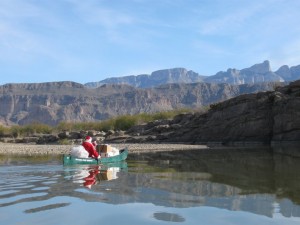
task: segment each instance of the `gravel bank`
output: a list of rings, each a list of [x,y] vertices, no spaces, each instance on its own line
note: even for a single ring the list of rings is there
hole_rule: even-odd
[[[69,154],[72,145],[46,145],[24,144],[20,144],[0,143],[0,154],[20,154],[32,155],[55,154]],[[137,153],[159,151],[168,151],[181,150],[204,149],[209,148],[205,145],[198,145],[176,144],[150,144],[112,144],[115,148],[121,149],[127,146],[129,150],[129,153]]]

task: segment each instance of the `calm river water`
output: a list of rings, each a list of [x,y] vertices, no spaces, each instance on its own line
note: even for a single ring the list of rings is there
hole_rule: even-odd
[[[62,166],[61,157],[55,156],[32,157],[18,156],[0,156],[0,224],[6,225],[33,224],[62,225],[71,224],[81,225],[86,224],[120,224],[124,225],[151,224],[201,224],[218,225],[241,224],[245,225],[262,224],[283,224],[287,225],[300,224],[300,158],[274,154],[268,150],[204,150],[179,153],[174,152],[150,154],[130,155],[125,163],[106,166]]]

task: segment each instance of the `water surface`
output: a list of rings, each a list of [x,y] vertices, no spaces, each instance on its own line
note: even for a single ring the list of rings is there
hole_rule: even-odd
[[[38,157],[0,156],[0,224],[12,225],[23,224],[128,224],[212,224],[300,224],[300,158],[275,154],[268,150],[232,150],[205,150],[180,153],[174,152],[150,154],[130,155],[125,163],[103,166],[63,166],[60,157],[54,156]]]

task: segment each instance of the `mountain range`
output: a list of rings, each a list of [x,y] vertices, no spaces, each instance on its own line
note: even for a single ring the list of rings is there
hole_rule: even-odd
[[[131,76],[116,78],[111,78],[98,82],[83,84],[76,83],[71,81],[65,82],[30,83],[8,84],[0,86],[0,124],[9,125],[17,124],[24,125],[36,122],[52,125],[56,125],[62,121],[95,121],[104,120],[115,116],[127,114],[148,113],[185,108],[192,108],[194,109],[232,98],[243,94],[274,90],[275,86],[281,86],[292,80],[300,78],[300,66],[291,67],[285,66],[280,67],[276,72],[272,72],[268,60],[264,62],[242,70],[228,69],[227,72],[220,72],[213,76],[202,76],[192,71],[188,71],[182,68],[155,71],[150,75],[145,75]]]
[[[290,67],[286,65],[281,66],[277,71],[273,72],[271,69],[270,62],[267,60],[262,63],[256,64],[248,68],[242,69],[241,70],[229,68],[227,71],[221,71],[211,76],[207,76],[201,75],[191,70],[188,70],[184,68],[177,68],[161,70],[155,71],[150,74],[132,75],[128,76],[116,77],[108,78],[98,82],[90,82],[85,84],[85,86],[92,88],[100,86],[104,84],[126,84],[130,85],[134,87],[144,88],[153,87],[168,83],[193,83],[197,82],[214,83],[226,83],[235,85],[246,84],[252,84],[264,82],[288,82],[300,79],[300,65]]]

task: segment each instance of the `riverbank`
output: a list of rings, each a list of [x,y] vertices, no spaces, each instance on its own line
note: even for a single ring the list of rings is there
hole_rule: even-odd
[[[0,143],[0,154],[9,154],[32,155],[36,155],[59,154],[68,154],[73,145],[47,145],[25,144],[18,144],[4,143]],[[148,144],[150,143],[142,144],[139,143],[135,144],[112,144],[115,148],[121,149],[128,146],[129,153],[156,152],[166,151],[185,150],[190,150],[205,149],[209,148],[205,145],[199,145],[177,144]]]

